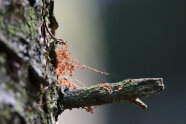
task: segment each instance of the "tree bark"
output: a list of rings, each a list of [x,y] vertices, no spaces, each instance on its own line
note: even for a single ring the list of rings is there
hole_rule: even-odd
[[[147,107],[139,98],[158,94],[162,92],[164,88],[163,81],[161,78],[133,79],[125,80],[121,82],[110,84],[101,84],[86,88],[77,89],[72,91],[67,86],[58,87],[58,82],[55,73],[55,47],[63,41],[63,40],[55,38],[55,31],[58,26],[57,22],[53,14],[54,0],[44,0],[40,1],[34,0],[0,0],[0,123],[3,124],[9,123],[14,124],[26,124],[24,123],[33,124],[38,123],[49,124],[53,124],[57,121],[58,115],[62,113],[64,109],[68,109],[113,103],[114,102],[127,102],[134,103],[145,110]]]

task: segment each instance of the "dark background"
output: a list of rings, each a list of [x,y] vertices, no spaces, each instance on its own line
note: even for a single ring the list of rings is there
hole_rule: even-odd
[[[149,109],[144,111],[133,105],[130,105],[126,103],[117,103],[108,107],[109,117],[108,123],[111,124],[186,124],[186,48],[186,35],[185,37],[186,29],[186,0],[104,0],[100,1],[101,17],[104,23],[106,40],[105,44],[108,44],[109,58],[108,65],[109,63],[110,73],[123,75],[121,77],[117,76],[110,78],[110,82],[121,80],[124,78],[156,77],[163,77],[165,85],[165,90],[161,95],[148,98],[143,100],[149,105]]]

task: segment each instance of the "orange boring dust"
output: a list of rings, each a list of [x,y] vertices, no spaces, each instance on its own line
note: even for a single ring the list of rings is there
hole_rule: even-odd
[[[103,83],[105,84],[98,84],[99,87],[101,87],[110,93],[114,92],[113,91],[111,87],[107,87],[108,85],[108,83]]]
[[[74,76],[74,72],[76,68],[83,69],[88,69],[93,71],[96,72],[100,73],[104,75],[109,75],[109,73],[103,72],[93,68],[89,67],[85,65],[81,65],[77,59],[73,59],[71,56],[71,54],[68,49],[68,45],[67,43],[61,47],[57,49],[56,56],[57,63],[57,67],[55,71],[58,81],[59,85],[57,86],[66,86],[71,87],[71,85],[74,89],[79,88],[81,87],[77,85],[74,82],[69,79],[66,78],[67,76],[72,77],[73,80],[79,84],[83,86],[85,85]]]

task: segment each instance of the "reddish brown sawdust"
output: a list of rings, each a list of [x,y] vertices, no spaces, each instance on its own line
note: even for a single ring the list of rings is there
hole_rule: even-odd
[[[103,72],[93,68],[89,67],[85,65],[81,65],[77,59],[73,59],[71,56],[71,54],[68,49],[68,45],[66,42],[66,44],[59,48],[58,49],[56,53],[57,67],[55,71],[56,73],[56,75],[58,79],[59,86],[68,86],[68,87],[72,86],[74,89],[79,88],[81,87],[79,86],[78,86],[73,82],[65,77],[68,77],[66,76],[72,77],[73,80],[79,84],[81,84],[83,86],[85,85],[74,76],[74,72],[76,68],[83,69],[87,69],[91,70],[95,72],[98,72],[104,75],[109,75],[109,73]]]
[[[101,87],[110,93],[114,92],[113,91],[111,87],[108,87],[108,83],[103,83],[105,84],[98,84],[99,87]]]
[[[76,79],[73,74],[75,70],[75,68],[77,68],[80,66],[76,64],[75,64],[74,60],[70,57],[71,53],[68,50],[68,44],[67,44],[62,47],[58,48],[57,52],[56,53],[57,67],[55,71],[56,73],[56,75],[58,79],[59,86],[69,86],[67,87],[73,86],[74,88],[75,89],[80,87],[78,86],[70,80],[64,77],[66,76],[70,76],[75,78]],[[81,82],[77,82],[80,83],[81,85]]]
[[[92,115],[94,113],[94,109],[90,106],[86,106],[88,107],[81,107],[84,109],[88,112],[90,112]]]

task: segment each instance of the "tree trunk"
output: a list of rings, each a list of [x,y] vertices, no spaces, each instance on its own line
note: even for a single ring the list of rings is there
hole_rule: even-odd
[[[69,109],[83,107],[89,107],[93,105],[98,105],[107,104],[115,102],[127,102],[134,103],[145,110],[147,107],[139,98],[158,94],[162,92],[164,88],[164,86],[161,78],[134,79],[124,80],[126,81],[110,84],[100,84],[87,88],[83,88],[71,91],[68,86],[63,86],[59,87],[57,77],[55,73],[55,62],[56,60],[55,49],[63,40],[55,38],[54,34],[58,25],[53,14],[53,10],[54,0],[44,0],[40,1],[34,0],[0,0],[0,123],[5,124],[9,123],[14,124],[26,123],[30,124],[41,123],[53,124],[57,121],[58,115],[62,113],[65,109]]]

